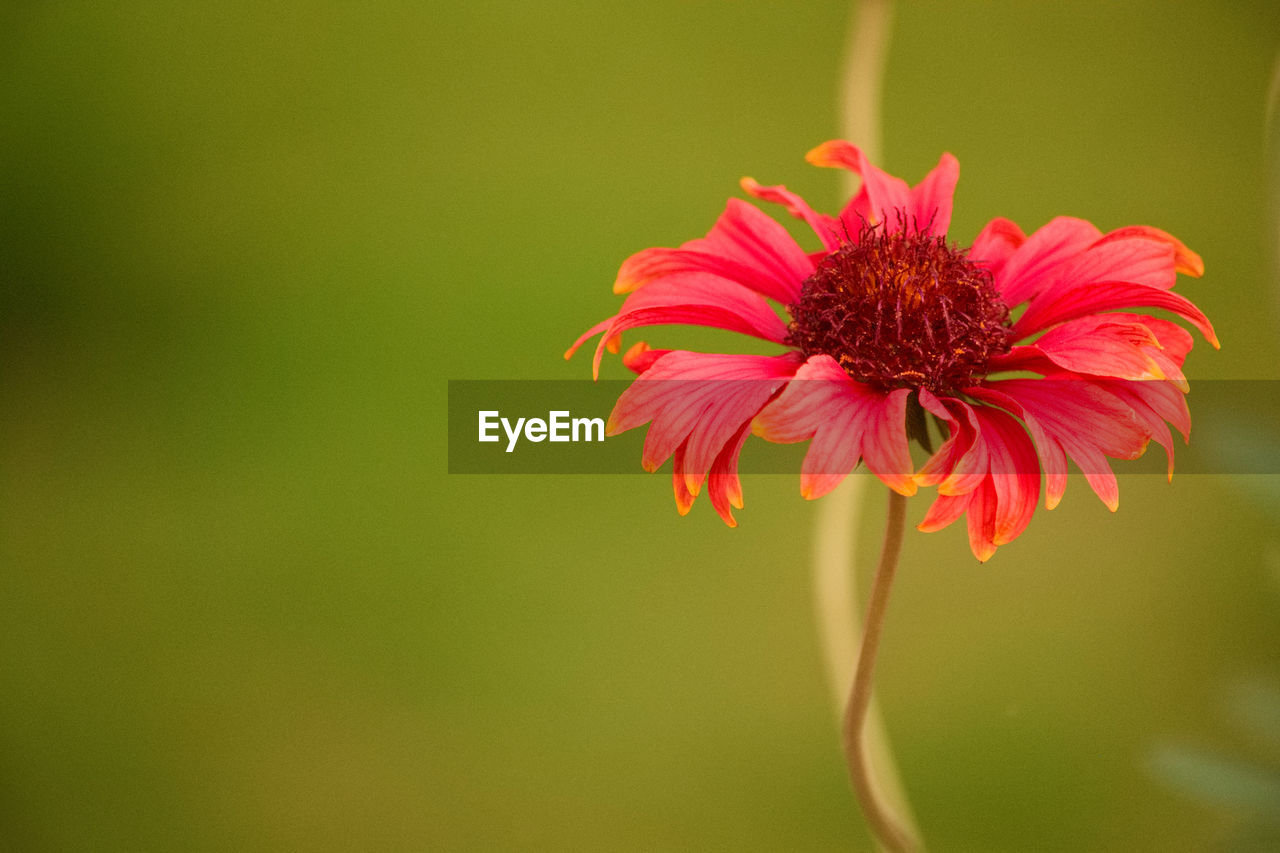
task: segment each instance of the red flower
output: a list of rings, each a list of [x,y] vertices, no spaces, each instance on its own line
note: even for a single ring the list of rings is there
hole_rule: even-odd
[[[736,460],[749,430],[772,442],[811,441],[801,472],[801,494],[814,499],[833,489],[860,461],[893,490],[909,496],[920,486],[937,486],[938,496],[919,529],[938,530],[966,514],[971,548],[980,561],[1023,532],[1034,512],[1044,471],[1047,509],[1061,500],[1069,457],[1110,509],[1118,507],[1117,482],[1106,459],[1136,459],[1152,438],[1164,447],[1173,473],[1172,424],[1186,439],[1190,426],[1181,367],[1193,343],[1190,334],[1173,322],[1122,309],[1163,309],[1195,326],[1217,348],[1212,324],[1190,301],[1172,291],[1177,273],[1201,276],[1203,262],[1177,239],[1155,228],[1134,225],[1104,234],[1086,220],[1058,217],[1029,236],[1005,218],[990,221],[967,250],[946,242],[959,163],[949,154],[914,188],[871,165],[856,146],[832,140],[807,154],[811,164],[847,168],[862,177],[862,187],[837,218],[819,214],[786,188],[741,181],[750,196],[781,204],[813,229],[824,250],[807,254],[778,223],[747,202],[733,198],[708,235],[678,247],[642,250],[623,263],[613,290],[628,295],[619,313],[588,330],[565,355],[602,333],[592,366],[596,376],[604,350],[618,351],[623,331],[653,324],[690,324],[733,330],[783,346],[781,355],[741,355],[652,350],[641,341],[622,357],[639,378],[620,396],[609,421],[610,435],[650,422],[642,462],[651,471],[673,456],[676,507],[685,514],[705,481],[714,507],[729,525],[735,524],[730,507],[743,507]],[[910,460],[909,438],[929,446],[925,412],[946,428],[946,440],[918,471]],[[785,306],[790,322],[781,319],[769,300]]]

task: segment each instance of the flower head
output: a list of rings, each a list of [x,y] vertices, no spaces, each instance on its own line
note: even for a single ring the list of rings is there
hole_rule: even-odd
[[[708,235],[674,248],[645,249],[624,261],[613,290],[627,296],[619,313],[588,330],[566,354],[600,333],[593,364],[596,376],[605,349],[618,352],[624,330],[659,324],[688,324],[728,329],[782,346],[781,355],[742,355],[654,349],[637,342],[622,359],[639,376],[617,401],[608,426],[611,435],[649,422],[642,463],[651,471],[672,457],[676,507],[685,514],[705,483],[714,507],[730,526],[743,502],[736,461],[749,431],[776,443],[811,441],[801,471],[801,493],[808,499],[826,494],[860,463],[904,496],[934,485],[938,494],[919,529],[935,531],[966,515],[971,549],[981,561],[1025,530],[1038,503],[1043,472],[1047,509],[1061,500],[1070,458],[1108,508],[1118,508],[1118,487],[1107,458],[1136,459],[1153,439],[1166,449],[1170,477],[1173,469],[1172,425],[1187,439],[1190,427],[1182,368],[1193,339],[1180,325],[1144,312],[1159,308],[1187,322],[1218,347],[1212,326],[1201,310],[1172,290],[1177,274],[1202,275],[1201,259],[1175,238],[1155,228],[1134,225],[1105,234],[1087,221],[1061,216],[1029,235],[1007,219],[991,220],[966,250],[947,239],[959,166],[949,153],[915,188],[871,165],[856,145],[832,140],[807,154],[811,164],[849,169],[863,179],[860,190],[836,217],[819,214],[793,192],[743,178],[742,187],[756,199],[777,203],[812,227],[823,249],[809,254],[775,221],[747,202],[732,198]],[[932,452],[926,421],[931,416],[946,438],[918,470],[908,451],[912,437]],[[785,321],[770,303],[785,307]]]

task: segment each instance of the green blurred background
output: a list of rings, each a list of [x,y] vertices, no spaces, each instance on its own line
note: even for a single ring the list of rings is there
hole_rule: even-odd
[[[838,132],[833,104],[849,9],[841,2],[246,3],[8,2],[0,12],[0,850],[869,850],[844,777],[809,604],[808,550],[814,512],[790,477],[750,479],[738,530],[725,529],[705,502],[678,518],[665,476],[451,476],[446,473],[446,379],[585,378],[590,357],[560,360],[571,339],[616,308],[611,278],[628,253],[704,234],[744,174],[797,189],[826,211],[839,204],[836,174],[805,165],[803,152]],[[880,696],[924,833],[934,851],[1224,849],[1247,833],[1248,810],[1178,789],[1150,759],[1171,744],[1280,767],[1280,756],[1232,720],[1232,690],[1280,683],[1277,477],[1123,477],[1121,510],[1111,516],[1081,482],[986,566],[973,562],[961,527],[909,537],[880,665]],[[1280,378],[1265,106],[1280,24],[1272,3],[1152,2],[1102,4],[904,2],[897,11],[884,93],[884,166],[914,183],[949,149],[963,164],[952,237],[963,242],[997,214],[1034,229],[1058,213],[1085,216],[1105,229],[1143,222],[1171,230],[1206,258],[1207,276],[1181,286],[1217,323],[1222,352],[1197,344],[1187,371],[1195,379]],[[872,553],[882,510],[873,498],[862,544]],[[1275,423],[1243,424],[1256,442],[1278,442]],[[672,346],[695,339],[672,329],[649,337]]]

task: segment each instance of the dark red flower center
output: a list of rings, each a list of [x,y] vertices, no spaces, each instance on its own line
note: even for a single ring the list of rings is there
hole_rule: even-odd
[[[905,226],[890,234],[881,226],[864,226],[856,242],[846,243],[822,260],[803,285],[799,302],[788,307],[792,318],[786,342],[808,356],[824,354],[834,357],[852,378],[879,387],[924,387],[936,392],[950,392],[972,384],[984,374],[988,359],[1009,350],[1009,311],[996,292],[989,272],[968,260],[966,252],[948,245],[943,236],[933,236]]]

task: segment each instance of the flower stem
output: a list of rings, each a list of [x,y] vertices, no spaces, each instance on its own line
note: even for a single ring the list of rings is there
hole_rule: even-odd
[[[870,828],[881,844],[890,851],[914,851],[922,848],[913,828],[892,810],[876,778],[876,769],[872,764],[866,723],[871,702],[874,671],[892,584],[901,550],[905,525],[906,497],[890,490],[884,540],[868,606],[861,649],[843,720],[843,744],[852,784]]]

